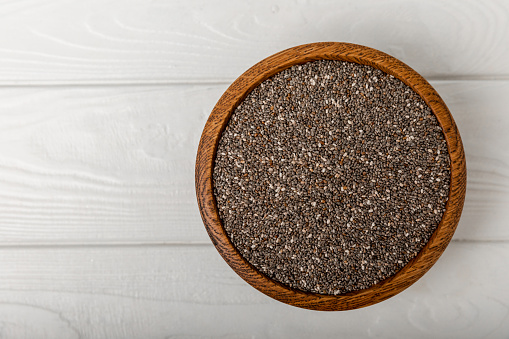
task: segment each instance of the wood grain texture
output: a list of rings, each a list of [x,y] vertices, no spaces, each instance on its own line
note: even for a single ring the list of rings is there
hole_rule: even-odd
[[[233,80],[250,65],[278,51],[300,44],[319,41],[348,41],[369,46],[386,52],[411,65],[427,78],[507,78],[509,74],[509,3],[504,0],[460,0],[444,1],[394,0],[384,1],[372,0],[282,1],[274,2],[270,0],[226,2],[221,0],[155,1],[134,0],[90,1],[27,0],[0,2],[0,40],[0,84],[33,84],[146,83]]]
[[[210,238],[226,262],[247,282],[257,289],[271,297],[294,306],[324,311],[347,310],[368,306],[385,300],[401,292],[420,278],[436,262],[451,240],[461,215],[466,192],[466,166],[464,150],[458,129],[446,105],[428,82],[412,69],[400,61],[382,52],[363,46],[345,43],[325,42],[298,46],[283,51],[261,61],[242,74],[227,90],[218,101],[205,125],[198,148],[195,175],[197,197],[201,215]],[[288,287],[269,278],[260,272],[245,259],[234,246],[222,226],[213,193],[213,170],[215,156],[220,137],[233,111],[246,96],[259,84],[273,75],[294,65],[317,60],[340,60],[372,66],[398,78],[423,98],[435,115],[443,130],[451,161],[451,176],[449,197],[442,220],[428,242],[414,259],[394,275],[367,289],[338,295],[328,295],[306,292]]]
[[[221,1],[65,0],[0,0],[0,265],[0,338],[7,338],[312,338],[504,338],[509,332],[508,248],[509,164],[509,95],[509,81],[447,81],[462,79],[509,79],[508,2],[504,0],[429,0]],[[462,220],[452,243],[429,273],[397,297],[371,307],[345,313],[312,312],[275,302],[244,283],[224,262],[213,246],[180,246],[191,243],[211,244],[199,215],[193,187],[195,153],[204,123],[221,93],[248,66],[280,50],[303,43],[327,40],[356,42],[382,50],[406,62],[429,79],[442,80],[432,82],[453,113],[462,134],[469,162],[469,183]],[[183,83],[202,83],[202,86],[187,86]]]
[[[228,86],[224,85],[170,86],[61,87],[34,88],[0,88],[0,246],[13,246],[19,244],[47,244],[190,243],[210,243],[199,214],[194,191],[194,162],[200,134],[214,104]],[[509,202],[509,137],[506,128],[509,124],[509,81],[434,81],[433,85],[448,105],[461,131],[469,166],[469,181],[463,215],[453,240],[509,240],[507,209]]]
[[[43,339],[66,338],[194,338],[379,338],[464,338],[504,338],[509,332],[509,287],[506,282],[509,275],[509,244],[479,243],[452,243],[429,273],[397,297],[371,307],[349,312],[315,312],[291,307],[275,301],[256,291],[239,278],[223,261],[213,246],[91,247],[0,249],[0,336],[4,339],[34,338]]]

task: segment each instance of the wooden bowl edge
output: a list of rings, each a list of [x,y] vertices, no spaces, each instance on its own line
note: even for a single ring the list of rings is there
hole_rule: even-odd
[[[466,160],[459,131],[447,107],[438,94],[424,78],[404,63],[380,51],[368,47],[346,43],[330,42],[323,42],[297,46],[275,54],[259,62],[237,78],[221,97],[212,112],[206,124],[199,143],[195,172],[195,181],[198,204],[205,227],[214,245],[223,258],[238,275],[251,285],[263,293],[277,300],[298,307],[317,310],[348,310],[372,305],[387,299],[399,293],[414,283],[427,272],[438,259],[451,240],[460,218],[465,197],[466,183]],[[229,239],[220,221],[213,192],[212,174],[218,141],[234,109],[254,87],[271,76],[293,65],[321,59],[349,61],[372,66],[396,77],[409,86],[423,98],[436,116],[443,130],[451,160],[451,179],[448,202],[442,220],[430,239],[417,256],[393,276],[367,289],[339,295],[324,295],[292,289],[269,278],[248,263],[236,249]]]

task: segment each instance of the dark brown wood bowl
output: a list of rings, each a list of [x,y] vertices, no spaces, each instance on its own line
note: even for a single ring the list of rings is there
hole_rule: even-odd
[[[466,186],[466,162],[460,134],[451,114],[442,99],[427,81],[414,70],[399,60],[378,50],[349,43],[324,42],[302,45],[288,49],[271,56],[256,64],[235,80],[219,100],[211,113],[203,131],[198,149],[195,171],[196,194],[201,215],[207,231],[213,243],[223,258],[239,276],[259,291],[279,301],[302,308],[317,310],[348,310],[368,306],[390,298],[407,288],[425,274],[439,258],[451,240],[460,218],[464,202]],[[317,60],[339,60],[372,66],[401,80],[422,97],[436,116],[445,136],[451,161],[451,172],[449,196],[445,212],[440,223],[428,242],[413,260],[392,276],[367,289],[336,295],[325,295],[294,289],[269,278],[245,260],[231,242],[224,229],[219,216],[213,191],[213,170],[218,142],[233,111],[251,91],[263,81],[291,66]]]

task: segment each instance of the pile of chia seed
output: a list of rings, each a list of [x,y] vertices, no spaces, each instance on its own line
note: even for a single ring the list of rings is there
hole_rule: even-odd
[[[324,294],[336,294],[365,289],[393,275],[407,264],[426,244],[442,218],[448,197],[450,178],[450,160],[442,130],[432,112],[419,95],[398,79],[372,67],[342,61],[315,61],[289,68],[258,85],[234,111],[219,141],[213,174],[214,192],[222,223],[233,244],[248,261],[268,277],[296,289]]]

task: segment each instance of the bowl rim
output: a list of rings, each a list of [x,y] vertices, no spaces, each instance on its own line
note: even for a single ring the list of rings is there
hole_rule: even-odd
[[[464,202],[466,187],[466,160],[460,134],[451,114],[441,97],[425,79],[411,68],[399,60],[383,52],[364,46],[341,42],[319,42],[292,47],[267,57],[250,68],[235,80],[223,94],[212,111],[205,125],[198,147],[195,170],[195,184],[197,199],[201,216],[208,234],[217,250],[230,267],[243,279],[252,286],[268,296],[284,303],[307,309],[327,311],[350,310],[372,305],[387,299],[401,292],[414,283],[428,271],[439,258],[451,240],[460,218]],[[441,221],[429,240],[415,258],[392,276],[368,288],[337,295],[324,295],[295,289],[273,280],[259,271],[247,261],[233,245],[222,226],[213,192],[213,167],[219,140],[234,110],[251,91],[263,81],[281,71],[295,65],[318,60],[340,60],[371,66],[395,77],[402,81],[420,95],[433,112],[442,128],[449,152],[451,173],[449,195],[444,214]]]

